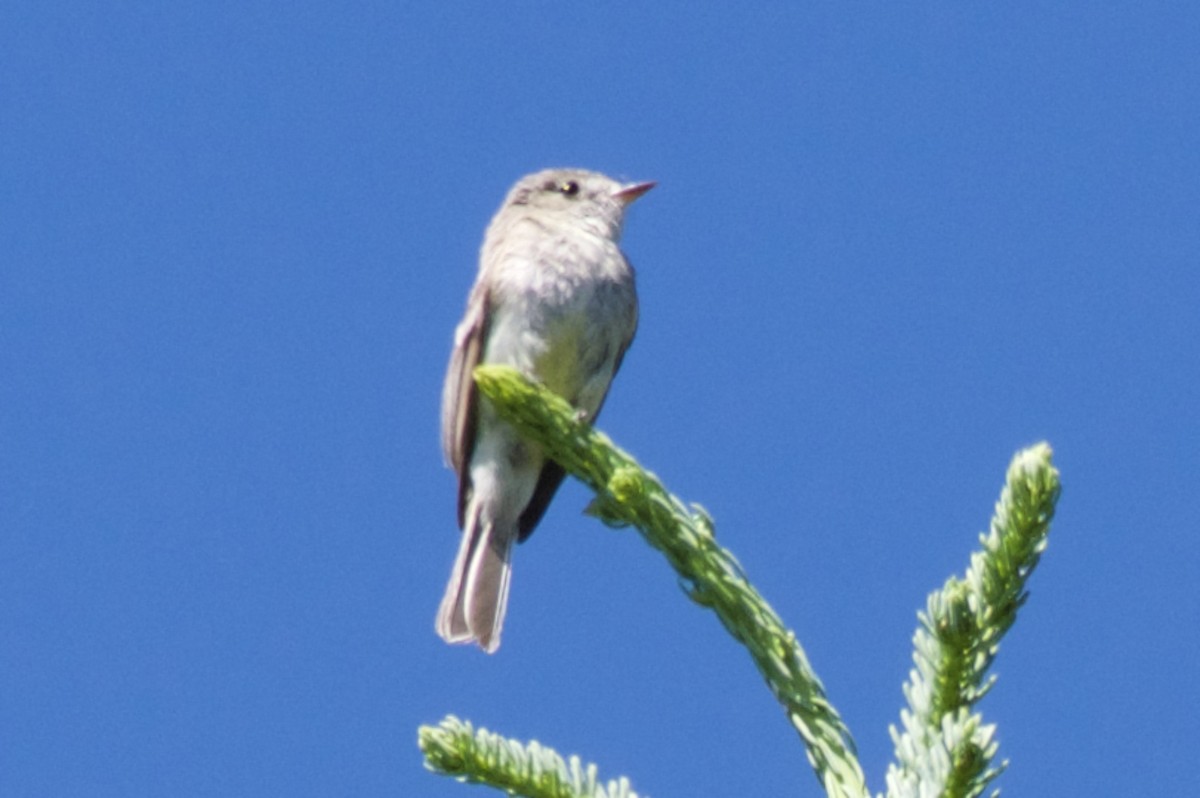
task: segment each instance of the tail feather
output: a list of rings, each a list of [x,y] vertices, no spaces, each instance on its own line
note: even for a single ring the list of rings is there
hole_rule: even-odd
[[[438,613],[436,627],[438,634],[449,643],[477,642],[489,654],[498,648],[507,603],[511,571],[511,552],[516,536],[516,529],[502,529],[491,523],[482,523],[475,512],[469,517],[446,591]]]
[[[466,572],[477,537],[468,530],[464,530],[456,559],[451,571],[451,576],[439,609],[436,621],[436,632],[448,643],[470,642],[471,636],[466,621],[462,591]]]

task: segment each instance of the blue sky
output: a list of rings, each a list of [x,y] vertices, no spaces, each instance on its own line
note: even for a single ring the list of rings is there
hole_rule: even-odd
[[[721,539],[797,634],[856,738],[871,787],[882,790],[918,606],[952,573],[960,573],[988,520],[1012,452],[1044,438],[1054,446],[1066,490],[1031,597],[997,659],[998,688],[981,704],[1012,764],[1000,783],[1010,795],[1169,794],[1189,789],[1198,713],[1200,509],[1200,9],[1186,4],[814,3],[749,7],[547,4],[81,4],[8,4],[0,17],[0,637],[0,794],[36,795],[468,795],[475,791],[423,771],[415,729],[449,714],[579,755],[651,795],[819,795],[798,741],[747,659],[710,615],[687,602],[665,563],[630,531],[613,531],[580,514],[588,495],[569,483],[517,558],[504,645],[495,657],[441,643],[431,627],[455,549],[454,478],[442,465],[437,432],[440,382],[485,225],[513,180],[544,166],[582,166],[660,184],[630,211],[623,245],[639,270],[642,322],[600,424],[682,496],[711,510]]]

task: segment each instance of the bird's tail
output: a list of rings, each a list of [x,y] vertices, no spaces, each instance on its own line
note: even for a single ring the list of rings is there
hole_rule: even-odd
[[[487,653],[492,653],[499,647],[501,630],[507,605],[511,570],[511,553],[517,530],[481,519],[477,508],[473,508],[463,532],[461,544],[436,621],[436,631],[448,643],[477,642]]]

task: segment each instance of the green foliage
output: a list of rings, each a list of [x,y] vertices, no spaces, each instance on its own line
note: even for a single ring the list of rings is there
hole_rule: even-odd
[[[1046,546],[1049,526],[1060,491],[1058,472],[1051,465],[1051,450],[1046,444],[1038,444],[1015,455],[988,534],[979,536],[983,549],[974,553],[964,579],[950,578],[942,590],[931,594],[914,637],[914,668],[904,689],[909,706],[901,715],[902,733],[892,726],[897,762],[888,769],[888,795],[894,798],[929,795],[979,796],[1004,767],[991,765],[997,749],[993,726],[984,724],[980,715],[969,711],[995,683],[986,674],[998,651],[1000,639],[1016,620],[1016,612],[1028,596],[1024,586]]]
[[[587,511],[612,526],[633,526],[669,561],[692,601],[714,612],[733,637],[743,645],[804,742],[809,761],[829,796],[862,797],[869,795],[850,734],[829,700],[797,639],[753,586],[732,554],[716,543],[712,518],[698,505],[685,506],[652,474],[581,419],[565,401],[505,366],[481,366],[475,370],[476,382],[501,415],[597,494]],[[916,665],[904,690],[910,708],[901,713],[902,732],[892,728],[897,760],[887,774],[888,796],[978,796],[996,776],[994,729],[970,710],[992,685],[985,674],[1027,594],[1024,585],[1042,553],[1060,487],[1049,447],[1041,443],[1015,456],[990,530],[962,580],[951,578],[942,590],[931,595],[914,639]],[[489,784],[514,795],[611,798],[633,796],[625,779],[598,786],[593,765],[584,769],[575,757],[568,762],[535,742],[526,745],[491,734],[449,717],[439,727],[421,727],[420,740],[428,768],[466,781]]]
[[[419,729],[419,742],[429,768],[469,783],[487,784],[517,795],[533,798],[638,798],[624,778],[603,785],[598,782],[596,765],[585,765],[574,755],[565,761],[557,753],[534,742],[524,745],[484,730],[474,731],[471,725],[450,715],[436,727],[424,726]]]

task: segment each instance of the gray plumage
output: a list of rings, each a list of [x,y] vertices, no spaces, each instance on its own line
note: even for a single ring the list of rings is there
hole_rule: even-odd
[[[444,455],[459,477],[458,520],[464,534],[435,625],[440,636],[452,643],[476,641],[488,653],[499,646],[509,587],[513,544],[530,536],[564,477],[562,469],[497,417],[488,402],[479,400],[471,372],[480,363],[508,363],[565,398],[593,421],[636,330],[638,312],[633,271],[618,247],[625,208],[654,183],[622,184],[596,172],[559,168],[526,176],[513,187],[488,228],[481,253],[480,270],[469,297],[465,317],[458,326],[443,393],[442,432]]]

